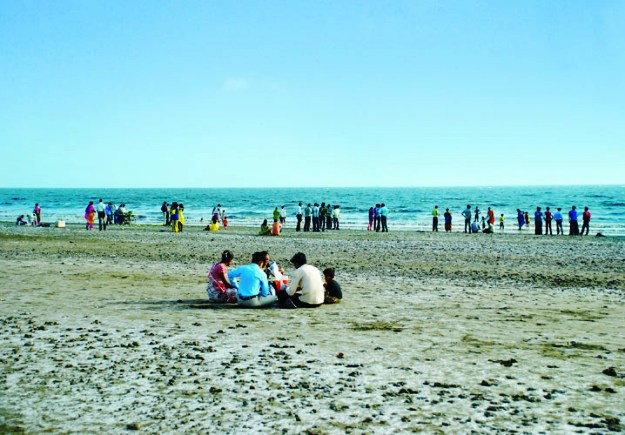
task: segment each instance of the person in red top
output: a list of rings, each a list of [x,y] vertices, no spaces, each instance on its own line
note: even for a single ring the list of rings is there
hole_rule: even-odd
[[[553,215],[551,211],[550,212],[550,207],[546,207],[546,210],[544,214],[545,220],[545,235],[552,235],[552,225]]]
[[[494,212],[489,206],[488,209],[487,213],[488,217],[488,220],[491,225],[494,225],[495,221]]]
[[[208,297],[211,302],[224,303],[232,303],[236,302],[236,296],[237,292],[233,285],[228,278],[228,271],[227,267],[231,265],[234,257],[230,250],[225,250],[222,254],[221,262],[217,263],[213,265],[208,275],[209,282],[207,289]]]
[[[582,229],[581,230],[580,235],[584,235],[584,229],[585,231],[585,235],[589,235],[589,225],[591,217],[591,213],[589,211],[588,207],[585,207],[582,215],[583,221]]]

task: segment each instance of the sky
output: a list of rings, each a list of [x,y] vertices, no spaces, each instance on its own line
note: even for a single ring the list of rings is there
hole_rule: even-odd
[[[623,184],[625,177],[625,1],[577,1],[332,0],[306,1],[175,1],[13,0],[0,3],[0,187],[324,187],[465,186]]]

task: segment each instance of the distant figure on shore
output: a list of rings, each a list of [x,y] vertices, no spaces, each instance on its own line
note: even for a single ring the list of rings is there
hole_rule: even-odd
[[[466,233],[471,233],[471,205],[467,205],[466,209],[463,210],[461,214],[465,218],[464,231]]]
[[[336,304],[342,301],[342,291],[340,286],[335,279],[335,268],[326,268],[323,272],[325,282],[324,285],[325,289],[324,298],[324,304]]]
[[[220,220],[221,208],[221,204],[218,203],[216,207],[213,208],[212,213],[212,217],[215,217],[217,220],[218,221]]]
[[[482,230],[486,229],[486,216],[482,216],[481,219],[481,228]]]
[[[280,212],[277,206],[276,206],[273,212],[273,220],[279,220],[280,218]]]
[[[211,302],[220,303],[235,303],[237,291],[235,287],[230,281],[228,277],[228,268],[232,263],[234,256],[229,250],[222,251],[221,261],[213,265],[208,275],[209,282],[207,288],[208,297]]]
[[[563,216],[561,212],[562,208],[557,208],[557,210],[555,214],[554,215],[554,219],[556,222],[557,235],[561,235],[560,234],[564,235],[563,226]]]
[[[303,216],[302,205],[302,204],[300,201],[298,205],[298,210],[296,216],[297,221],[296,230],[297,232],[301,231],[301,224]]]
[[[542,235],[542,228],[543,214],[541,210],[541,207],[537,207],[535,213],[534,212],[535,220],[535,235]]]
[[[86,229],[91,231],[92,230],[93,230],[95,218],[95,208],[92,201],[91,200],[85,210],[85,215],[84,215],[86,222]]]
[[[326,225],[326,229],[330,230],[333,229],[332,207],[330,203],[329,202],[326,207],[327,208]]]
[[[271,235],[271,227],[269,227],[267,219],[264,219],[261,225],[259,233],[260,236],[266,236]]]
[[[444,223],[445,231],[448,232],[452,232],[452,215],[448,208],[446,208],[446,210],[444,214]]]
[[[25,215],[23,214],[19,216],[18,216],[16,220],[16,225],[19,226],[26,226],[28,223],[25,218]]]
[[[169,226],[170,224],[170,218],[168,204],[166,201],[164,201],[161,207],[161,211],[163,215],[164,222],[164,226]]]
[[[326,205],[325,202],[322,202],[319,209],[319,222],[321,231],[325,231],[326,227],[328,210]]]
[[[478,207],[479,206],[476,206],[474,211],[475,215],[474,220],[479,222],[480,216],[480,211]]]
[[[569,218],[570,222],[569,235],[571,235],[575,236],[579,235],[578,217],[578,213],[576,209],[576,206],[572,206],[571,210],[569,212]]]
[[[374,212],[375,210],[374,227],[376,232],[379,232],[380,230],[380,209],[381,207],[379,203],[376,203],[375,205]]]
[[[179,232],[183,232],[183,228],[185,223],[184,212],[184,206],[181,202],[178,207],[178,230]]]
[[[552,235],[552,225],[553,215],[551,211],[550,212],[550,207],[546,207],[546,210],[544,215],[545,219],[545,235]]]
[[[319,212],[319,205],[316,201],[313,205],[312,214],[312,218],[313,232],[318,232],[320,231]]]
[[[438,232],[439,211],[438,205],[437,205],[436,204],[432,212],[432,231],[434,232]]]
[[[286,221],[287,213],[284,205],[281,206],[280,215],[280,223],[283,225],[285,225]]]
[[[221,218],[224,229],[227,229],[228,227],[228,218],[225,209],[222,209],[221,216]]]
[[[113,223],[113,207],[112,202],[108,202],[105,208],[106,220],[106,226],[114,224]]]
[[[179,218],[178,209],[178,203],[174,201],[171,205],[170,212],[170,223],[172,228],[172,232],[178,232],[178,216]]]
[[[530,216],[528,212],[526,210],[524,213],[524,219],[525,223],[529,229],[530,220]]]
[[[479,233],[480,231],[479,224],[477,220],[474,220],[471,224],[471,233]]]
[[[33,212],[36,217],[36,224],[38,227],[41,223],[41,208],[37,202],[34,207]]]
[[[505,217],[503,213],[500,215],[499,222],[499,226],[500,232],[504,232],[504,229]]]
[[[204,229],[204,231],[211,231],[215,232],[219,230],[220,226],[219,222],[216,218],[212,217],[211,216],[211,220],[209,223]]]
[[[491,222],[490,221],[485,219],[485,228],[482,229],[482,232],[486,234],[493,234],[494,232],[494,228]]]
[[[274,236],[280,236],[282,228],[282,224],[280,223],[278,219],[274,219],[274,220],[271,231],[271,235]]]
[[[383,202],[382,204],[381,202],[380,212],[381,232],[388,232],[387,222],[388,220],[388,213],[389,213],[388,209]],[[338,223],[337,226],[338,228]]]
[[[585,207],[582,215],[583,223],[580,235],[588,235],[589,231],[589,226],[591,218],[591,214],[588,207]]]
[[[368,212],[368,225],[367,229],[368,231],[372,231],[375,218],[375,208],[371,206]]]
[[[274,304],[277,300],[276,295],[272,294],[268,282],[267,275],[265,271],[269,264],[269,254],[265,251],[254,253],[250,264],[235,269],[228,273],[228,278],[233,286],[237,288],[237,303],[241,306],[251,308],[258,308]],[[238,285],[235,278],[239,278]]]
[[[312,217],[312,207],[310,203],[308,203],[304,210],[304,232],[309,232],[310,230],[311,223]]]
[[[340,228],[340,206],[338,205],[334,205],[334,207],[332,211],[332,217],[333,229],[335,230],[339,230]]]
[[[518,229],[521,230],[525,223],[525,218],[524,214],[521,210],[517,208],[517,213]]]
[[[102,199],[100,198],[96,208],[98,218],[99,226],[99,231],[107,230],[106,229],[107,225],[106,216],[106,205],[104,204]]]
[[[492,226],[493,225],[495,224],[495,216],[494,211],[490,208],[492,207],[488,207],[487,216],[488,216],[488,220]]]
[[[314,308],[318,307],[324,303],[325,290],[320,272],[316,267],[307,264],[307,260],[304,253],[298,252],[292,257],[291,262],[296,270],[291,274],[290,285],[284,290],[278,291],[278,297],[283,308]]]

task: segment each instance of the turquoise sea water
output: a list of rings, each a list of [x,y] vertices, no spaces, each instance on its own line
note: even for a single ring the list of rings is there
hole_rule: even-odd
[[[506,217],[506,232],[516,231],[516,209],[527,210],[532,217],[536,206],[556,208],[561,206],[566,213],[574,204],[580,211],[587,205],[592,213],[591,233],[601,232],[606,235],[625,235],[625,185],[605,186],[458,187],[448,188],[225,188],[155,189],[40,189],[0,188],[0,221],[14,222],[18,215],[32,212],[35,202],[42,206],[42,222],[53,222],[61,218],[70,223],[83,223],[84,210],[90,200],[96,203],[100,197],[106,202],[123,203],[137,215],[139,223],[156,224],[162,221],[160,209],[163,201],[184,203],[187,225],[201,225],[200,219],[208,220],[213,207],[219,203],[226,209],[231,226],[259,226],[263,218],[271,219],[273,209],[284,204],[288,212],[287,227],[294,226],[297,202],[339,204],[341,209],[341,228],[366,229],[368,208],[383,201],[389,209],[389,229],[429,230],[431,223],[431,210],[437,204],[443,213],[446,207],[452,212],[454,231],[462,231],[461,211],[469,204],[485,213],[488,207],[493,208],[497,217],[503,212]],[[441,217],[440,231],[443,226]]]

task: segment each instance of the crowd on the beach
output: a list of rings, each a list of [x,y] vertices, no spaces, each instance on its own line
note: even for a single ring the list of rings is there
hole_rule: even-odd
[[[261,251],[253,253],[249,264],[229,270],[234,258],[233,254],[229,249],[222,252],[221,260],[212,266],[208,274],[208,281],[207,292],[209,300],[214,303],[235,303],[242,307],[253,308],[267,307],[277,305],[282,308],[292,309],[297,308],[315,308],[325,304],[334,304],[340,302],[343,296],[341,288],[335,279],[335,272],[333,268],[328,268],[321,272],[314,266],[307,263],[306,255],[301,252],[296,253],[290,261],[294,269],[290,277],[286,276],[284,269],[271,261],[268,251]]]
[[[495,213],[489,206],[485,215],[482,215],[477,205],[472,213],[472,207],[470,203],[461,213],[464,219],[464,233],[481,233],[494,234]],[[556,226],[556,235],[564,235],[562,207],[558,207],[556,213],[552,212],[548,205],[543,213],[542,207],[538,206],[534,214],[534,235],[553,235],[553,221]],[[578,220],[579,216],[576,206],[572,206],[568,213],[569,235],[589,235],[591,214],[587,206],[582,214],[582,227],[580,232]],[[517,208],[518,231],[530,226],[531,218],[529,213]],[[438,228],[440,212],[437,204],[432,211],[432,232],[438,232]],[[452,232],[452,214],[447,207],[444,215],[444,227],[446,232]],[[505,226],[505,214],[499,214],[499,231],[503,233]]]
[[[115,204],[111,202],[105,204],[101,198],[95,206],[93,201],[89,201],[89,203],[85,209],[84,218],[87,221],[85,226],[87,230],[93,230],[97,216],[99,231],[105,231],[108,225],[122,225],[130,222],[133,217],[132,212],[127,211],[124,203],[121,203],[119,207]]]

